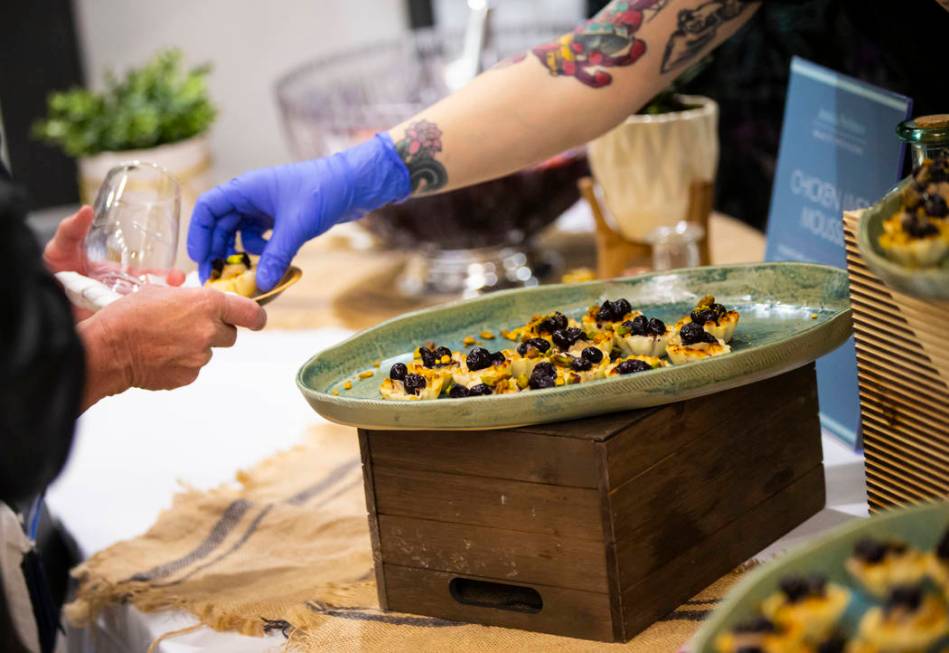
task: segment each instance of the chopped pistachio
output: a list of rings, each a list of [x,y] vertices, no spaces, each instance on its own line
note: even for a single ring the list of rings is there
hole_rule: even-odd
[[[379,360],[377,360],[372,363],[373,367],[378,369],[381,365],[381,361]]]
[[[373,370],[367,370],[360,372],[359,375],[358,375],[360,379],[366,379],[371,377],[375,374]]]
[[[464,340],[463,341],[464,346],[470,346],[475,345],[477,341],[474,337],[469,335],[470,336],[465,336]]]
[[[480,337],[487,340],[491,340],[495,338],[495,337],[494,333],[489,330],[485,330],[480,333]]]
[[[343,383],[343,388],[346,390],[350,390],[352,387],[352,383],[349,379]]]
[[[339,396],[339,394],[340,394],[338,389],[333,389],[332,391],[332,395],[335,396]]]

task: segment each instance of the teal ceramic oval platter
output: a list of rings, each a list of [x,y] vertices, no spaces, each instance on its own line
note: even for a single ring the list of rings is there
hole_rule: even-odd
[[[859,250],[869,268],[888,286],[907,295],[923,299],[949,300],[949,258],[939,267],[929,268],[909,268],[887,258],[879,244],[879,238],[883,231],[883,222],[900,208],[900,193],[904,186],[912,181],[911,176],[889,192],[875,205],[865,210],[861,218],[856,236]]]
[[[715,639],[719,634],[756,615],[758,607],[765,598],[777,590],[781,578],[790,575],[825,575],[829,581],[847,587],[852,593],[849,605],[842,618],[841,629],[851,637],[865,608],[876,603],[854,581],[846,572],[844,564],[853,551],[855,543],[865,537],[886,540],[897,538],[922,551],[931,551],[949,524],[949,501],[884,512],[869,519],[858,519],[844,524],[814,541],[798,547],[779,558],[752,571],[729,592],[722,603],[703,625],[693,640],[689,650],[693,653],[715,653]]]
[[[805,364],[839,347],[851,334],[851,319],[846,272],[833,267],[800,263],[764,263],[688,269],[607,281],[509,290],[408,314],[380,324],[314,356],[299,370],[296,384],[315,411],[330,421],[366,428],[460,430],[504,428],[564,420],[670,403],[722,391],[775,376]],[[729,354],[698,362],[555,388],[504,395],[424,401],[382,401],[378,387],[393,363],[409,361],[415,348],[428,341],[463,351],[463,338],[489,330],[495,333],[521,325],[536,314],[559,310],[576,319],[590,306],[606,299],[628,298],[633,307],[671,324],[689,312],[700,297],[708,294],[742,315]],[[483,343],[494,350],[513,345],[501,337]],[[359,378],[359,372],[374,370],[370,378]]]

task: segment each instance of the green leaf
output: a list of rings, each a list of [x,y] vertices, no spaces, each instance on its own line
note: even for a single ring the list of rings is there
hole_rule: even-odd
[[[50,94],[47,103],[47,116],[33,124],[33,138],[59,147],[72,157],[89,156],[100,152],[147,148],[188,139],[206,131],[216,118],[216,110],[208,95],[207,77],[211,69],[207,64],[184,70],[182,53],[177,48],[159,52],[143,66],[129,70],[122,79],[110,71],[105,74],[105,89],[101,94],[78,88]]]

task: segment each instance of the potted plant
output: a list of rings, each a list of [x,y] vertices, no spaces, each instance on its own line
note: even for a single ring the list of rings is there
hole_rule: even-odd
[[[208,65],[184,69],[181,51],[173,49],[160,52],[143,66],[129,70],[121,80],[108,73],[103,92],[77,88],[49,95],[47,116],[34,124],[34,137],[60,148],[78,161],[81,201],[90,204],[110,168],[129,160],[148,161],[162,166],[177,178],[181,186],[182,207],[179,243],[179,262],[188,261],[183,254],[188,218],[198,195],[209,188],[211,157],[207,133],[216,116],[216,110],[208,95],[207,85]]]
[[[642,109],[609,132],[590,143],[588,149],[592,173],[602,189],[603,199],[619,233],[628,241],[643,243],[654,228],[693,218],[700,212],[710,210],[711,188],[717,170],[719,143],[717,129],[718,105],[710,98],[678,94],[677,90],[705,66],[699,64],[685,74],[672,86],[656,96]],[[690,206],[690,199],[693,204],[698,200],[702,207]]]

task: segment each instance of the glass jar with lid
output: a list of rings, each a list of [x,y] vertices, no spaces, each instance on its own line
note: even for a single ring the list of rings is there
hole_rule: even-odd
[[[914,169],[922,164],[924,160],[949,155],[949,114],[939,114],[919,117],[902,122],[898,125],[896,131],[901,140],[911,146],[912,154],[912,162]]]

